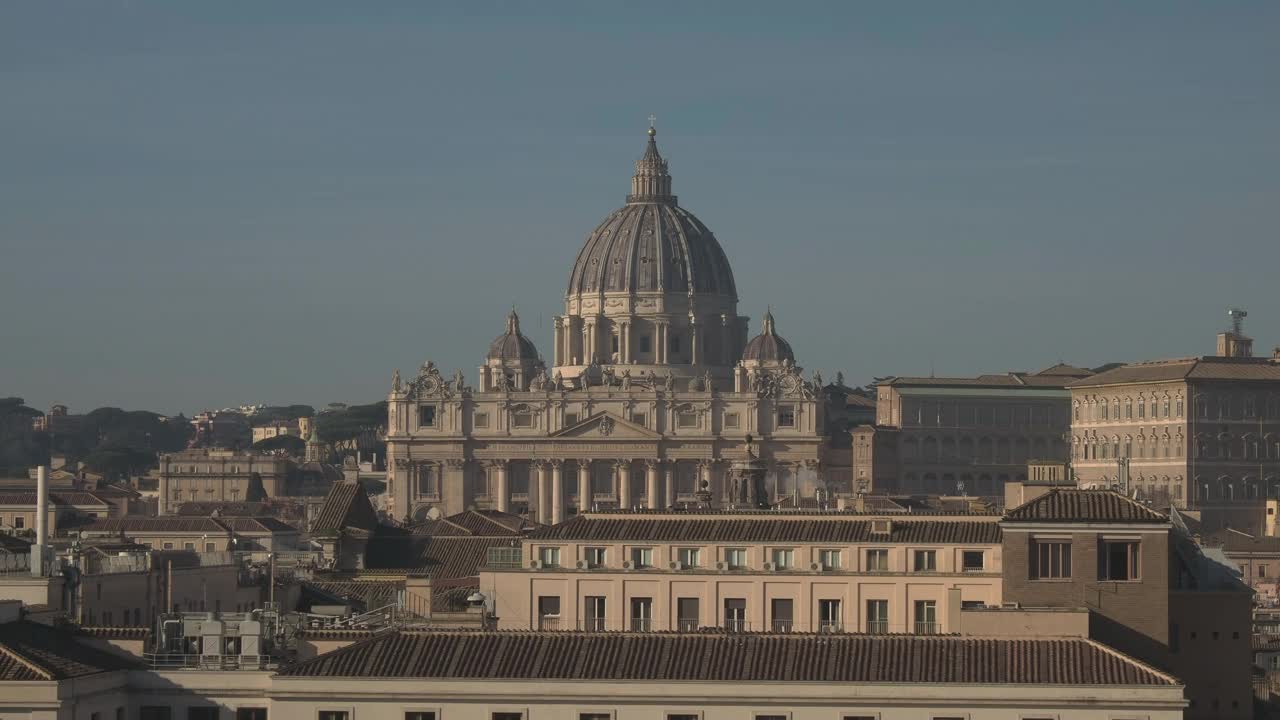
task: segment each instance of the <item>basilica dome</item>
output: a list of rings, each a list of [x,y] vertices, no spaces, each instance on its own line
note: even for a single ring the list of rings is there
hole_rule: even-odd
[[[736,287],[727,257],[711,231],[691,213],[678,206],[676,196],[672,195],[667,163],[657,151],[654,128],[650,128],[647,148],[642,158],[636,162],[636,172],[625,205],[611,213],[590,235],[578,255],[570,275],[567,296],[603,293],[669,293],[719,296],[736,301]]]
[[[516,361],[539,360],[539,355],[533,342],[521,333],[518,316],[513,308],[507,318],[506,331],[491,343],[486,359],[504,361]]]

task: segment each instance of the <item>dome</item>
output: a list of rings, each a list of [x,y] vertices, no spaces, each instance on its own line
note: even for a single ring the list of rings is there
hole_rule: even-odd
[[[659,154],[654,137],[656,131],[650,127],[648,145],[644,156],[636,162],[636,170],[626,204],[613,212],[590,234],[571,271],[567,294],[571,296],[586,293],[666,293],[718,295],[736,299],[736,288],[727,256],[709,229],[691,213],[678,206],[676,197],[671,194],[671,181],[666,162]]]
[[[506,332],[491,343],[486,359],[491,360],[509,361],[532,360],[539,360],[539,355],[533,342],[526,337],[520,332],[518,316],[514,309],[508,314]]]
[[[789,343],[775,332],[774,319],[770,310],[766,312],[763,321],[763,329],[761,333],[749,341],[743,352],[742,360],[746,362],[769,363],[795,362],[795,356]]]

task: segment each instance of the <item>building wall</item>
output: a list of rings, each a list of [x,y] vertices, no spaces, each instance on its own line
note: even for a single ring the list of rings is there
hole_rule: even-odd
[[[874,447],[874,452],[890,452],[897,461],[884,463],[885,468],[898,465],[894,484],[881,488],[889,492],[952,494],[962,482],[968,495],[1003,495],[1003,483],[1025,479],[1028,460],[1067,460],[1068,449],[1063,437],[1070,425],[1070,395],[1065,389],[1040,386],[983,387],[979,386],[953,387],[884,384],[878,387],[877,425],[897,430],[892,447]]]
[[[1170,673],[1181,678],[1193,678],[1196,682],[1188,682],[1186,696],[1191,703],[1186,714],[1187,719],[1202,718],[1244,719],[1253,717],[1252,690],[1251,598],[1246,592],[1173,592],[1170,598],[1170,652],[1167,664]]]
[[[933,601],[937,632],[951,632],[956,619],[947,604],[949,588],[959,589],[962,602],[998,604],[1002,595],[1001,548],[997,545],[973,545],[811,544],[761,545],[545,543],[525,542],[524,558],[538,559],[542,547],[559,547],[562,568],[535,569],[487,570],[481,573],[481,588],[493,595],[501,629],[534,629],[556,625],[565,629],[588,629],[584,610],[587,596],[606,597],[605,630],[631,629],[631,599],[641,597],[652,598],[652,630],[677,630],[677,598],[699,598],[699,627],[724,627],[724,599],[746,599],[746,630],[771,630],[773,600],[791,600],[793,631],[819,631],[819,600],[840,599],[843,628],[848,631],[866,631],[867,600],[888,600],[888,632],[915,632],[915,601]],[[655,570],[620,570],[621,559],[630,557],[632,547],[651,548]],[[587,547],[605,547],[609,569],[574,569]],[[747,548],[749,570],[715,570],[716,563],[725,561],[727,547]],[[763,571],[774,549],[792,549],[796,571]],[[673,571],[667,568],[678,559],[678,549],[698,547],[702,569]],[[841,569],[829,571],[810,570],[824,548],[841,550]],[[936,572],[913,572],[914,550],[936,551]],[[965,549],[984,552],[984,572],[961,571],[961,554]],[[889,571],[873,572],[866,569],[867,550],[888,550]],[[539,597],[559,597],[560,617],[551,621],[539,619]]]
[[[274,497],[284,494],[290,461],[285,457],[221,450],[189,450],[176,453],[161,455],[159,461],[159,490],[160,514],[172,514],[183,501],[244,501],[251,473],[259,473],[267,496]]]
[[[1138,658],[1159,658],[1166,653],[1169,637],[1170,548],[1168,527],[1146,528],[1135,526],[1075,527],[1047,526],[1042,528],[1016,527],[1006,522],[1004,526],[1003,559],[1003,601],[1029,607],[1086,607],[1094,614],[1090,636]],[[1099,541],[1105,538],[1140,540],[1139,580],[1134,581],[1099,580]],[[1031,577],[1031,540],[1038,539],[1071,539],[1071,578],[1058,580],[1036,580]]]
[[[263,587],[241,584],[241,569],[235,565],[173,569],[171,588],[167,578],[167,568],[163,566],[152,571],[131,573],[107,573],[82,576],[79,597],[80,606],[75,615],[83,624],[93,626],[150,626],[158,613],[165,612],[166,601],[172,591],[170,610],[186,611],[240,612],[262,606]]]

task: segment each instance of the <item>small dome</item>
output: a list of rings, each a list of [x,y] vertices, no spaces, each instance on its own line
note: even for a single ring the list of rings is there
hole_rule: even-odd
[[[759,363],[781,363],[786,360],[794,364],[795,356],[789,343],[775,332],[774,319],[770,310],[764,315],[762,332],[751,340],[745,347],[742,358],[744,362],[751,361]]]
[[[538,360],[539,355],[533,342],[521,334],[519,326],[519,319],[514,309],[508,314],[506,332],[491,343],[486,359],[505,361]]]

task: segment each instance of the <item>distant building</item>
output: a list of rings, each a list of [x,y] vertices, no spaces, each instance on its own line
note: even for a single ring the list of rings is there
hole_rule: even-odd
[[[250,482],[256,474],[267,497],[275,497],[287,494],[288,482],[293,464],[289,458],[279,455],[212,449],[191,449],[174,453],[162,454],[159,458],[159,513],[163,515],[175,512],[178,505],[184,502],[209,501],[222,501],[237,502],[250,500]]]
[[[1117,487],[1133,491],[1161,506],[1194,507],[1257,504],[1260,498],[1280,498],[1280,357],[1251,357],[1252,340],[1242,335],[1238,316],[1231,330],[1218,334],[1218,355],[1129,364],[1071,383],[1071,460],[1077,482],[1083,487]]]
[[[1036,373],[987,374],[974,377],[890,377],[877,383],[876,424],[852,428],[854,481],[867,489],[883,492],[939,494],[963,493],[1000,497],[1006,482],[1025,480],[1028,460],[1066,460],[1069,454],[1065,438],[1070,425],[1070,393],[1065,386],[1093,373],[1089,370],[1060,363]]]
[[[292,421],[284,420],[277,420],[265,425],[252,427],[252,440],[254,444],[270,438],[286,435],[300,438],[304,437],[299,426],[301,419]]]
[[[65,434],[73,434],[79,431],[82,427],[84,416],[70,414],[68,406],[63,404],[54,404],[47,414],[33,418],[32,422],[35,432],[48,432],[56,435]]]
[[[249,446],[253,441],[251,428],[247,417],[239,412],[223,411],[204,411],[190,420],[194,430],[190,444],[191,448],[240,449]]]

